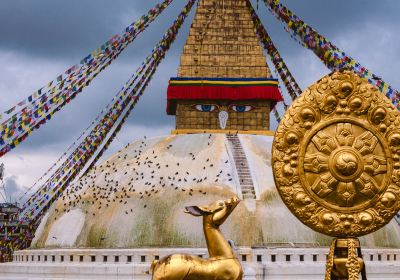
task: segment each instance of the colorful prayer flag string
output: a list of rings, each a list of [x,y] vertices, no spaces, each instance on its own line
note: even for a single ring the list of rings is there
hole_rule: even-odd
[[[23,208],[20,217],[19,224],[28,223],[27,230],[19,232],[20,227],[14,227],[12,232],[19,233],[13,235],[13,239],[7,239],[0,240],[0,248],[4,261],[11,260],[12,252],[16,249],[23,249],[29,246],[32,236],[45,212],[52,204],[63,192],[68,185],[74,180],[81,171],[85,172],[90,169],[100,157],[107,148],[118,132],[151,80],[158,66],[174,41],[179,30],[196,0],[189,0],[185,7],[173,24],[164,35],[161,41],[153,50],[151,55],[146,58],[145,62],[125,85],[113,100],[113,105],[89,134],[72,154],[71,161],[65,164],[62,170],[59,168],[57,173],[47,185],[42,187]],[[95,154],[99,147],[102,147],[90,164],[89,161]],[[139,74],[143,74],[142,78],[135,84]],[[83,170],[89,162],[89,169]]]
[[[280,55],[267,31],[261,21],[254,9],[250,1],[248,0],[247,5],[251,13],[252,19],[254,24],[256,28],[256,32],[258,36],[260,41],[264,47],[270,57],[273,64],[280,77],[293,101],[300,95],[302,91],[295,79],[289,70],[286,64]]]
[[[14,113],[0,125],[0,156],[10,151],[23,141],[35,130],[52,118],[53,114],[60,110],[80,93],[84,87],[88,86],[92,80],[114,60],[150,23],[154,21],[157,17],[173,0],[166,0],[161,4],[159,4],[136,22],[127,27],[122,35],[115,35],[103,45],[84,58],[79,65],[75,65],[67,70],[61,75],[33,94],[5,112],[8,114]]]
[[[49,205],[49,201],[65,187],[66,177],[71,177],[70,173],[73,172],[75,177],[79,169],[76,165],[81,166],[86,164],[90,158],[101,144],[121,114],[125,110],[128,101],[136,104],[138,97],[136,93],[141,86],[145,84],[145,79],[149,74],[154,64],[158,65],[174,40],[179,29],[195,1],[191,0],[168,31],[165,34],[160,42],[149,57],[154,59],[152,64],[146,71],[142,78],[132,90],[133,82],[129,81],[123,89],[123,98],[118,98],[110,112],[103,118],[99,125],[94,128],[91,133],[74,152],[70,157],[71,160],[62,165],[57,171],[53,179],[46,184],[40,189],[24,204],[23,208],[22,217],[27,217],[31,219],[35,218],[39,213],[43,212],[45,205]],[[48,196],[49,191],[53,191],[54,195]]]
[[[264,0],[264,2],[272,14],[273,14],[280,20],[286,24],[285,30],[290,32],[291,30],[292,38],[298,38],[301,42],[302,45],[313,51],[330,70],[334,71],[344,69],[349,69],[361,77],[368,79],[369,83],[375,86],[390,99],[395,106],[400,110],[400,93],[379,77],[367,69],[340,49],[310,26],[303,21],[286,7],[281,4],[279,0]]]

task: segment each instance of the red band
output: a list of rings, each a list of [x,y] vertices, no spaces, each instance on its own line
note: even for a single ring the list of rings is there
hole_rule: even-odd
[[[282,101],[283,99],[278,87],[274,86],[220,86],[222,85],[214,86],[185,86],[181,85],[177,86],[173,85],[169,85],[167,93],[167,113],[170,115],[175,115],[176,111],[176,101],[179,100],[271,100],[271,106],[274,106],[278,102]]]

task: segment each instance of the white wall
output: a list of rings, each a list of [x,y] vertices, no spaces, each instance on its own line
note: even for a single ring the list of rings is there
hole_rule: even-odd
[[[161,258],[167,255],[175,253],[189,253],[195,255],[201,255],[206,258],[208,251],[204,248],[179,248],[163,249],[152,248],[150,249],[89,249],[25,250],[16,252],[12,263],[0,264],[0,279],[91,279],[95,280],[108,279],[150,279],[150,275],[146,274],[150,266],[151,261],[157,257]],[[329,248],[257,248],[241,247],[237,249],[238,257],[242,264],[245,275],[244,279],[250,280],[255,279],[294,279],[298,280],[323,279],[326,256]],[[400,250],[394,249],[364,249],[363,253],[367,269],[368,279],[400,279]],[[104,256],[108,258],[104,263]],[[118,256],[118,262],[116,262],[116,256]],[[69,257],[73,256],[72,262]]]

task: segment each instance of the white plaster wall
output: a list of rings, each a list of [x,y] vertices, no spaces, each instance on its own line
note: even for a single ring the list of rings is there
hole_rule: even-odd
[[[157,248],[151,249],[125,249],[115,250],[89,249],[49,250],[26,250],[16,252],[15,258],[20,260],[10,263],[0,264],[0,279],[14,280],[19,279],[107,279],[151,279],[147,272],[152,261],[156,255],[162,257],[172,253],[188,253],[207,257],[207,250],[203,248],[177,248],[173,249]],[[239,247],[236,252],[240,261],[245,254],[247,260],[241,262],[245,274],[243,279],[248,280],[274,279],[287,280],[293,280],[323,279],[325,266],[325,259],[329,248],[259,248]],[[400,249],[370,249],[363,249],[364,259],[366,264],[368,280],[386,279],[400,279]],[[113,262],[113,256],[119,256],[119,263]],[[108,256],[108,263],[103,263],[103,256]],[[127,263],[127,256],[131,256],[132,263]],[[262,262],[257,262],[257,256],[262,256]],[[74,262],[69,261],[70,255],[74,255]],[[271,255],[275,255],[275,262],[271,261]],[[96,256],[96,261],[92,262],[91,256]],[[290,255],[290,261],[286,260],[286,255]],[[300,261],[300,255],[304,256],[304,261]],[[64,256],[64,262],[60,261],[60,256]],[[142,256],[146,256],[145,262],[142,262]],[[313,255],[317,256],[316,262],[313,259]],[[30,261],[33,255],[36,261]],[[81,263],[79,256],[84,256]],[[42,260],[37,261],[39,254]],[[47,261],[44,261],[44,256],[47,256]],[[55,256],[54,263],[51,256]],[[373,255],[373,261],[369,261]]]
[[[85,220],[85,216],[81,209],[75,209],[67,213],[62,215],[61,218],[54,222],[51,227],[49,233],[47,240],[45,244],[49,247],[53,246],[58,245],[65,247],[70,247],[74,245],[77,237],[80,233],[84,225]]]

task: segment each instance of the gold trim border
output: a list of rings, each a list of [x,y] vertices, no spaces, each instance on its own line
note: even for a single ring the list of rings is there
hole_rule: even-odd
[[[175,135],[182,134],[246,134],[259,135],[270,136],[274,136],[275,132],[274,131],[264,130],[228,130],[208,129],[204,130],[202,129],[176,129],[171,131],[171,134]]]

